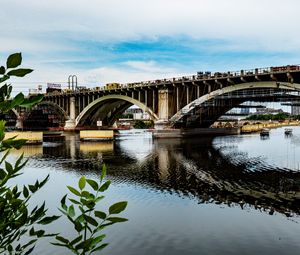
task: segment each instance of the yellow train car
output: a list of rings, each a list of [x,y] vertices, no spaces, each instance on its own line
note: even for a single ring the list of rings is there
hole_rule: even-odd
[[[118,83],[107,83],[105,87],[105,89],[109,90],[116,89],[120,88],[120,84]]]

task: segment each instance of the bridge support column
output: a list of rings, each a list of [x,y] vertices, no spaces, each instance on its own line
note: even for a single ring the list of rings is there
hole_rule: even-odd
[[[168,124],[169,118],[175,114],[176,108],[176,106],[172,104],[172,91],[168,89],[162,89],[158,91],[158,115],[159,119],[155,124],[155,128],[158,129],[162,129],[168,126]]]
[[[177,112],[180,110],[180,103],[179,92],[179,88],[177,85],[176,90],[176,106],[177,110],[176,108]]]
[[[16,126],[15,124],[16,129],[21,130],[23,130],[23,116],[19,116],[16,121]]]
[[[170,113],[169,112],[169,106],[170,102],[169,97],[169,91],[168,89],[158,90],[158,116],[160,120],[168,120],[169,118]]]
[[[70,110],[70,119],[66,121],[64,129],[67,130],[75,130],[76,126],[75,120],[76,116],[75,111],[75,97],[70,97],[70,106],[69,104]]]

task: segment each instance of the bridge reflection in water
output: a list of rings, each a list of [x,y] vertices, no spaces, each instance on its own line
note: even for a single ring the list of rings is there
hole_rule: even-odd
[[[247,167],[248,161],[236,163],[222,154],[220,149],[215,148],[210,138],[186,140],[147,140],[147,146],[135,148],[132,154],[126,146],[126,140],[122,141],[99,143],[80,143],[77,136],[71,135],[66,137],[65,143],[49,144],[41,148],[44,156],[35,156],[37,160],[42,157],[47,165],[49,157],[68,171],[76,171],[86,175],[97,174],[100,164],[105,163],[109,170],[109,178],[118,183],[128,182],[158,191],[173,193],[183,196],[191,196],[197,199],[199,203],[207,203],[222,204],[230,207],[234,206],[243,209],[250,207],[271,214],[277,212],[288,216],[299,215],[300,211],[299,205],[300,199],[300,172],[286,171],[275,166],[266,171],[259,168],[259,164],[264,162],[256,162],[257,167],[253,172],[253,165],[251,171]],[[25,154],[40,154],[40,150],[36,150],[31,147],[24,147]]]

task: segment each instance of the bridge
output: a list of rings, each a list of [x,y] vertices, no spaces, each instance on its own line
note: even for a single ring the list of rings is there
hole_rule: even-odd
[[[122,113],[132,105],[136,105],[149,114],[150,118],[155,122],[157,128],[169,127],[182,128],[208,127],[229,110],[247,101],[255,101],[260,102],[267,101],[288,102],[300,100],[300,65],[289,65],[277,67],[259,68],[251,70],[242,70],[234,72],[199,72],[195,75],[173,78],[122,84],[111,84],[101,87],[86,89],[70,90],[45,94],[42,104],[50,108],[61,116],[65,130],[73,130],[86,127],[92,128],[97,126],[97,121],[101,120],[103,125],[108,127],[113,125],[118,114]]]

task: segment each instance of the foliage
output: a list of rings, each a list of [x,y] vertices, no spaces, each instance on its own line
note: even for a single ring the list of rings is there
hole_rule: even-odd
[[[290,117],[294,120],[300,120],[300,115],[293,115]]]
[[[146,129],[153,128],[154,124],[153,121],[146,121],[138,120],[134,123],[133,127],[137,129]]]
[[[70,241],[62,236],[57,234],[48,234],[43,230],[41,226],[49,224],[61,216],[46,216],[47,210],[44,203],[29,210],[29,203],[32,195],[45,185],[49,178],[49,175],[43,181],[37,181],[31,185],[24,185],[21,189],[16,185],[11,187],[7,184],[21,174],[21,169],[26,165],[22,154],[13,165],[6,160],[11,149],[20,149],[26,142],[26,140],[13,138],[5,139],[5,121],[0,119],[0,152],[2,157],[0,159],[0,254],[30,254],[33,250],[38,239],[42,237],[53,236],[55,235],[58,242],[53,244],[60,246],[66,247],[76,254],[91,254],[102,249],[108,245],[107,243],[101,243],[106,235],[100,233],[104,228],[116,223],[127,221],[127,219],[113,216],[125,210],[127,202],[123,201],[110,206],[108,213],[96,210],[96,206],[104,197],[101,193],[108,189],[111,181],[102,182],[106,174],[105,165],[103,168],[99,183],[93,180],[82,177],[79,180],[79,190],[70,186],[67,187],[72,193],[76,195],[78,200],[70,198],[71,205],[67,206],[66,202],[67,194],[61,201],[61,207],[60,211],[67,216],[68,220],[73,223],[78,235],[76,238]],[[43,99],[42,95],[34,96],[30,98],[25,98],[21,92],[11,99],[12,86],[6,83],[0,87],[0,116],[4,116],[8,112],[17,107],[30,107],[38,103]],[[0,83],[4,83],[12,76],[22,77],[32,72],[31,69],[16,68],[22,63],[22,58],[21,53],[16,53],[9,56],[6,63],[6,67],[0,65]],[[94,194],[85,189],[87,183],[93,189]],[[25,235],[29,237],[26,242],[23,238]]]
[[[8,112],[14,108],[19,106],[20,107],[27,107],[29,108],[38,103],[42,100],[43,96],[41,95],[34,96],[30,98],[25,98],[22,93],[17,94],[13,99],[10,99],[12,88],[11,84],[5,84],[0,87],[0,112],[3,113]],[[34,70],[30,69],[16,68],[20,65],[22,61],[22,57],[21,53],[16,53],[9,56],[6,62],[6,69],[4,66],[0,66],[0,83],[7,81],[10,77],[14,76],[18,77],[22,77],[32,72]]]
[[[37,181],[31,185],[24,185],[21,189],[16,185],[12,187],[8,186],[8,182],[21,174],[20,171],[25,165],[27,161],[25,162],[22,154],[14,164],[9,163],[6,159],[9,154],[10,149],[20,149],[26,142],[26,140],[13,138],[5,139],[5,121],[0,119],[0,150],[1,154],[0,165],[0,248],[0,254],[30,254],[34,248],[37,239],[41,237],[50,236],[42,229],[40,229],[41,225],[45,225],[50,223],[58,218],[58,216],[45,216],[46,212],[45,203],[39,206],[34,207],[31,211],[27,208],[32,195],[45,185],[49,177],[47,176],[43,181]],[[40,95],[32,98],[25,98],[21,92],[10,100],[12,88],[11,84],[5,84],[0,87],[0,113],[6,113],[16,107],[30,107],[43,99]],[[16,68],[21,64],[22,60],[21,53],[16,53],[9,56],[6,62],[6,67],[0,65],[0,83],[4,83],[12,76],[22,77],[31,72],[31,69]],[[22,238],[25,234],[30,237],[28,241],[23,242]]]
[[[116,116],[116,119],[133,119],[133,114],[129,113],[128,114],[122,113],[124,114],[116,114],[115,118]]]
[[[102,242],[106,235],[101,233],[101,231],[108,226],[121,222],[127,221],[127,219],[113,216],[120,213],[128,206],[126,201],[119,202],[110,206],[108,212],[108,213],[96,210],[96,205],[105,197],[101,194],[108,189],[110,185],[110,181],[107,181],[102,184],[104,178],[106,174],[106,168],[104,164],[99,183],[91,179],[87,179],[83,176],[79,179],[78,186],[79,190],[71,186],[68,186],[69,191],[77,198],[69,198],[70,206],[66,204],[67,195],[64,196],[61,201],[61,208],[60,210],[74,226],[77,235],[72,241],[60,235],[56,236],[57,241],[54,245],[65,247],[74,253],[79,255],[90,254],[101,250],[109,244]],[[88,184],[93,191],[92,193],[86,189],[87,185]]]
[[[250,116],[245,119],[248,120],[283,120],[288,119],[290,118],[289,114],[285,113],[279,113],[274,115],[272,114],[265,114],[257,115],[255,114]]]

